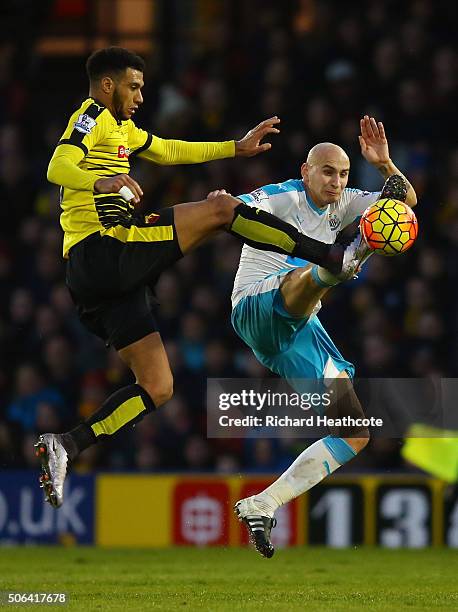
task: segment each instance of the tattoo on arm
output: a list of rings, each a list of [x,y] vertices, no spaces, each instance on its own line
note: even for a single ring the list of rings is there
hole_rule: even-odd
[[[403,177],[406,181],[408,190],[407,195],[407,205],[413,206],[417,203],[417,199],[415,191],[409,180],[407,178],[395,165],[391,160],[388,163],[380,165],[377,168],[385,180],[395,173]]]

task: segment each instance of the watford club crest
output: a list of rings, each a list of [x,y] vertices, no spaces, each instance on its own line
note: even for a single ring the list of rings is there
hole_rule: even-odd
[[[149,224],[153,224],[156,223],[160,216],[159,214],[152,213],[152,214],[145,216],[145,223]]]

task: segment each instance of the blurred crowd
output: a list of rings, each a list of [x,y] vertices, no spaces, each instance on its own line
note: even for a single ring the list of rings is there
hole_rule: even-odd
[[[329,292],[319,317],[344,355],[356,365],[357,375],[376,377],[453,377],[458,375],[458,150],[455,135],[457,57],[453,45],[452,3],[417,0],[402,2],[367,1],[363,5],[328,1],[254,2],[243,11],[218,19],[209,29],[193,24],[187,37],[176,37],[161,51],[170,55],[167,63],[160,54],[148,59],[143,107],[135,123],[165,138],[212,140],[238,138],[262,119],[276,114],[282,119],[281,134],[272,138],[272,151],[250,160],[226,160],[200,166],[158,168],[137,161],[132,173],[143,187],[145,211],[204,198],[209,191],[220,187],[238,195],[265,184],[299,177],[299,168],[310,146],[327,139],[344,147],[352,161],[349,185],[377,191],[383,179],[361,158],[357,137],[360,116],[368,112],[384,122],[394,161],[412,181],[418,194],[419,239],[412,251],[396,259],[373,256],[359,279]],[[84,57],[60,62],[33,54],[25,66],[21,48],[6,38],[0,45],[0,339],[0,468],[36,466],[32,447],[38,431],[63,431],[93,412],[112,391],[132,381],[131,375],[115,353],[81,327],[64,283],[65,263],[62,258],[57,187],[46,183],[46,165],[71,113],[86,96]],[[236,239],[223,233],[164,273],[157,287],[157,313],[175,379],[175,396],[167,405],[115,440],[88,449],[78,460],[79,469],[131,469],[149,471],[279,471],[307,444],[299,440],[211,440],[206,437],[205,391],[207,377],[261,377],[269,375],[235,334],[230,323],[230,295],[241,246]],[[401,469],[400,440],[376,440],[348,469]]]

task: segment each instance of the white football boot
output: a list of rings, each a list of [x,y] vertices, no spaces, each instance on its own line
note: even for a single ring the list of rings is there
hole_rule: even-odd
[[[359,229],[356,236],[345,250],[343,258],[342,270],[336,277],[337,281],[342,281],[355,278],[362,266],[374,252],[374,251],[366,242]]]
[[[60,434],[47,433],[40,435],[38,442],[34,445],[36,450],[36,456],[41,460],[41,468],[40,485],[44,490],[45,496],[45,500],[50,503],[53,507],[57,508],[61,506],[63,502],[63,488],[67,470],[68,458],[67,452],[60,441]]]

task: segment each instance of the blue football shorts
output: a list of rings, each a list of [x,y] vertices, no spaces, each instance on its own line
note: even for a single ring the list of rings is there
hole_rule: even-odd
[[[353,364],[344,359],[319,320],[316,314],[308,318],[300,318],[292,316],[285,310],[279,287],[282,279],[287,272],[282,270],[276,275],[272,275],[260,281],[253,286],[253,294],[242,298],[236,305],[232,312],[232,323],[236,332],[253,351],[259,362],[281,377],[290,381],[298,392],[296,379],[334,379],[344,370],[352,379],[355,371]]]

